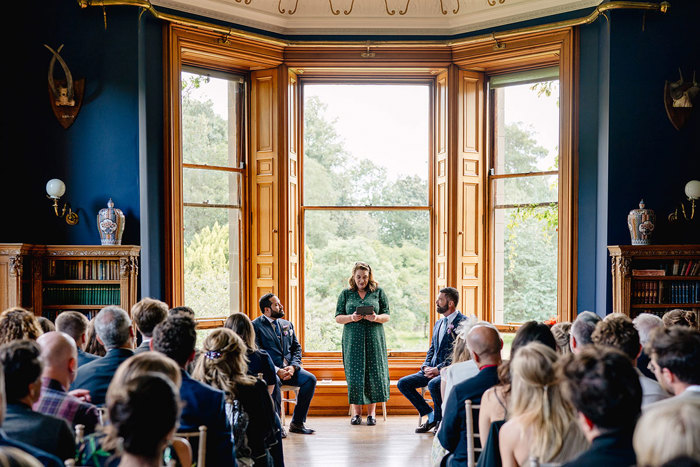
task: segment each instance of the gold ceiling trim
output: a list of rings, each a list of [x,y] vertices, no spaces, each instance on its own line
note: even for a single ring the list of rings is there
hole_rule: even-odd
[[[156,10],[148,0],[77,0],[80,7],[136,6],[149,13],[155,18],[175,24],[208,31],[223,35],[219,42],[226,43],[232,37],[253,40],[285,47],[336,47],[340,46],[355,47],[412,47],[443,46],[450,47],[489,42],[499,45],[501,40],[527,34],[544,32],[590,24],[603,15],[607,20],[606,12],[619,9],[628,9],[666,13],[671,5],[667,0],[659,3],[617,0],[600,5],[587,16],[551,23],[485,34],[459,39],[424,41],[392,40],[380,41],[303,41],[283,40],[264,35],[169,14]],[[405,10],[399,10],[399,15],[405,15],[411,0],[407,0]],[[384,0],[388,15],[394,15],[396,11],[389,12],[387,0]],[[352,3],[350,9],[343,12],[347,15],[352,9]],[[282,8],[280,0],[278,8]],[[296,0],[294,12],[298,4]],[[246,5],[251,0],[245,0]],[[279,10],[284,14],[284,9]]]

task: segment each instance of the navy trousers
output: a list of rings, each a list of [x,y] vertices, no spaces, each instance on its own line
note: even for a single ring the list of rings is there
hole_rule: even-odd
[[[442,416],[441,407],[441,395],[440,390],[441,378],[439,375],[431,379],[427,377],[420,371],[412,375],[405,376],[399,380],[397,386],[400,391],[412,404],[418,411],[420,415],[427,415],[434,410],[434,421],[441,421]],[[417,390],[427,385],[433,401],[434,408],[432,409]]]
[[[279,385],[284,385],[299,386],[300,388],[292,419],[292,422],[296,424],[303,424],[306,420],[310,404],[314,394],[317,380],[315,376],[309,372],[303,369],[299,369],[289,380],[283,381],[278,378],[277,379]],[[276,398],[273,392],[273,400]]]

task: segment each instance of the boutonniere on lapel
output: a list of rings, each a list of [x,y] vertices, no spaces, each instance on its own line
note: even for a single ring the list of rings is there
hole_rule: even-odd
[[[282,329],[283,336],[287,336],[291,334],[292,332],[292,331],[289,326],[289,325],[284,326],[283,324]]]
[[[446,331],[447,333],[453,337],[454,337],[454,325],[451,323],[447,326]]]

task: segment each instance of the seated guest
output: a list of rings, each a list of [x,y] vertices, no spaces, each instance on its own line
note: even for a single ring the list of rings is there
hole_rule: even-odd
[[[266,382],[269,393],[272,394],[277,386],[277,380],[274,365],[271,358],[268,353],[263,350],[257,348],[255,341],[255,331],[252,323],[248,316],[240,312],[236,312],[229,316],[225,322],[224,327],[230,329],[240,337],[246,346],[246,356],[248,360],[248,374],[256,377],[262,374],[262,379]]]
[[[122,362],[134,355],[132,348],[133,338],[133,330],[127,313],[122,309],[116,306],[107,306],[100,311],[95,318],[95,327],[98,341],[108,350],[104,357],[86,364],[78,369],[77,375],[71,387],[75,389],[85,389],[89,391],[92,403],[99,406],[104,404],[107,390],[116,370]]]
[[[651,359],[650,366],[655,374],[658,382],[661,386],[675,396],[664,401],[657,402],[656,404],[664,404],[671,401],[691,399],[700,400],[700,345],[700,332],[691,328],[679,326],[668,328],[659,328],[654,330],[646,347],[647,353]]]
[[[645,410],[638,422],[634,434],[633,443],[637,459],[637,465],[641,467],[656,467],[681,456],[687,456],[700,461],[700,400],[689,400],[687,401],[677,401]]]
[[[583,346],[591,344],[592,342],[590,337],[594,330],[597,324],[601,320],[599,316],[589,311],[584,311],[580,313],[572,324],[570,335],[570,346],[573,353],[577,353],[581,350]]]
[[[552,334],[554,335],[557,346],[557,352],[561,355],[565,355],[571,353],[570,340],[570,334],[572,323],[568,322],[563,322],[561,323],[557,323],[552,326],[551,329]]]
[[[195,318],[195,313],[193,309],[187,306],[178,306],[168,310],[168,316],[183,315],[188,317],[194,320]]]
[[[442,409],[444,412],[445,401],[455,384],[466,380],[478,374],[478,367],[471,358],[466,340],[466,335],[473,326],[477,324],[488,325],[489,323],[481,321],[475,322],[469,319],[464,319],[456,329],[455,336],[452,349],[451,362],[449,366],[443,367],[440,371]]]
[[[693,329],[697,329],[697,316],[695,311],[678,309],[674,309],[663,314],[662,321],[666,329],[675,326],[682,326],[689,327]]]
[[[99,356],[85,352],[85,348],[87,344],[87,330],[89,322],[86,316],[82,313],[75,311],[65,311],[60,313],[56,319],[56,327],[57,331],[67,334],[72,337],[77,347],[78,368],[89,362],[99,358]]]
[[[562,463],[572,459],[588,448],[588,443],[577,423],[576,414],[562,395],[555,371],[557,353],[549,347],[537,342],[533,342],[517,350],[511,363],[512,379],[512,390],[509,419],[502,427],[499,432],[501,461],[504,467],[526,465],[531,457],[537,458],[539,462],[552,463]]]
[[[577,411],[579,420],[585,436],[591,444],[590,448],[572,461],[563,465],[570,467],[605,466],[635,466],[636,459],[632,445],[634,426],[641,410],[642,393],[638,375],[631,364],[628,356],[617,350],[609,347],[588,346],[573,355],[565,356],[560,368],[564,391],[569,400]]]
[[[598,323],[591,337],[594,343],[601,346],[609,346],[618,349],[627,355],[639,376],[639,381],[642,388],[642,407],[669,397],[668,393],[655,381],[643,375],[636,367],[637,359],[641,352],[641,346],[638,333],[631,320],[626,315],[616,316],[617,317],[608,318]]]
[[[8,437],[24,442],[64,460],[73,458],[75,454],[74,432],[66,421],[60,418],[32,411],[32,405],[39,399],[41,392],[41,384],[42,364],[40,358],[40,349],[35,342],[27,340],[11,342],[0,347],[0,360],[4,369],[5,393],[7,405],[4,422],[2,428]]]
[[[134,353],[137,354],[150,350],[150,343],[155,326],[166,319],[168,312],[168,306],[162,301],[150,298],[143,298],[132,307],[131,314],[137,329],[140,333],[142,337],[141,344],[135,349]]]
[[[6,310],[0,313],[0,345],[16,340],[26,339],[35,340],[42,334],[41,329],[37,320],[33,313],[18,307],[14,307]]]
[[[191,318],[181,315],[170,316],[155,328],[151,345],[154,351],[160,352],[175,361],[180,367],[182,382],[180,389],[180,397],[184,404],[180,419],[180,431],[196,431],[201,424],[207,426],[207,465],[211,466],[230,465],[235,465],[235,455],[225,412],[225,393],[208,385],[194,379],[183,369],[194,359],[196,338],[196,324]]]
[[[478,366],[480,371],[476,376],[456,385],[447,398],[445,415],[437,433],[440,444],[449,452],[445,464],[449,467],[461,465],[465,465],[467,458],[466,421],[464,401],[470,400],[475,404],[479,404],[483,393],[498,382],[497,368],[501,361],[502,342],[497,331],[491,327],[477,325],[471,329],[467,335],[467,343],[473,360]]]
[[[179,389],[181,384],[180,368],[173,360],[157,352],[148,351],[130,358],[121,364],[117,370],[107,392],[106,403],[109,411],[110,405],[115,398],[132,380],[143,375],[158,374],[165,377]],[[86,436],[78,448],[77,458],[79,465],[91,467],[116,467],[122,462],[118,450],[118,441],[113,430],[107,429],[102,431]],[[172,439],[163,452],[162,459],[164,465],[168,465],[171,460],[175,462],[175,467],[190,467],[192,463],[192,453],[189,441],[177,437]]]
[[[85,433],[92,433],[99,422],[99,413],[97,407],[66,393],[76,375],[77,365],[77,351],[75,343],[70,336],[55,331],[43,334],[37,341],[41,349],[41,358],[44,364],[42,376],[42,389],[40,399],[32,406],[37,412],[62,418],[68,422],[71,427],[80,424],[85,425]]]
[[[85,350],[88,354],[93,355],[100,357],[105,356],[106,350],[102,344],[97,338],[97,334],[95,330],[95,316],[89,321],[86,333],[86,343]]]
[[[436,312],[442,316],[436,323],[433,330],[431,342],[424,361],[417,373],[402,377],[398,382],[397,386],[399,390],[411,403],[418,411],[421,416],[427,416],[427,421],[418,427],[414,432],[419,433],[426,433],[438,425],[442,419],[442,402],[440,398],[440,391],[441,383],[440,370],[444,367],[449,366],[455,334],[454,330],[466,317],[456,309],[459,301],[459,292],[454,287],[447,287],[440,290],[436,303]],[[433,401],[432,410],[418,390],[418,389],[427,386]]]
[[[642,351],[637,360],[637,367],[645,376],[656,381],[656,377],[652,371],[648,367],[650,360],[644,349],[650,337],[651,332],[658,327],[663,327],[663,322],[661,318],[655,315],[648,313],[641,313],[634,318],[633,323],[639,334]]]
[[[193,377],[225,392],[226,396],[226,410],[230,425],[235,427],[234,412],[234,404],[238,402],[240,409],[248,418],[247,429],[235,440],[237,458],[240,465],[251,465],[267,467],[275,464],[272,458],[272,450],[278,443],[281,449],[281,438],[278,439],[278,431],[274,408],[265,383],[247,374],[246,355],[247,348],[240,337],[228,328],[215,329],[205,338],[202,348],[203,355],[198,362],[193,373]]]
[[[46,317],[40,316],[41,317],[37,317],[37,321],[43,334],[44,333],[50,332],[56,330],[54,323]]]

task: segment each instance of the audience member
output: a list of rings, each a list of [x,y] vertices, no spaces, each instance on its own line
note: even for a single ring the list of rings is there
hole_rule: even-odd
[[[660,406],[656,406],[645,411],[640,418],[634,433],[633,443],[639,467],[657,467],[680,456],[687,456],[700,461],[700,400],[690,400],[686,401],[677,401]]]
[[[507,466],[525,465],[531,457],[537,458],[539,462],[552,463],[562,463],[572,459],[588,448],[588,443],[577,423],[576,414],[562,395],[555,368],[557,353],[549,347],[538,342],[531,342],[517,351],[511,363],[512,379],[512,390],[509,419],[502,427],[499,434],[499,442],[502,465]]]
[[[0,361],[4,369],[5,393],[7,405],[4,422],[2,427],[4,432],[11,438],[24,442],[64,460],[74,457],[75,451],[74,433],[66,421],[60,418],[32,411],[32,406],[40,397],[42,384],[41,380],[42,368],[40,357],[40,348],[34,341],[26,340],[19,340],[3,345],[0,349]]]
[[[261,375],[263,380],[266,382],[269,393],[273,394],[277,385],[277,379],[274,364],[268,353],[258,348],[255,342],[255,331],[251,320],[243,313],[237,312],[230,315],[224,323],[224,327],[230,329],[240,337],[246,346],[246,356],[248,360],[248,374],[257,377]]]
[[[277,464],[272,459],[272,451],[277,444],[279,455],[282,453],[275,411],[265,383],[247,374],[246,355],[247,348],[242,339],[228,328],[213,330],[205,339],[202,347],[203,355],[197,363],[192,377],[226,392],[226,411],[230,426],[235,427],[234,406],[238,402],[240,409],[248,417],[248,425],[244,432],[235,434],[236,454],[240,465],[252,465],[265,467],[284,464],[281,458]]]
[[[77,354],[78,368],[89,362],[99,358],[97,355],[93,355],[84,351],[87,344],[87,330],[89,322],[86,316],[82,313],[75,311],[62,311],[56,319],[56,331],[67,334],[72,337],[77,347]]]
[[[93,355],[98,357],[102,357],[106,355],[106,350],[102,344],[97,338],[97,334],[95,330],[95,316],[89,321],[86,333],[86,343],[85,350],[88,354]]]
[[[557,352],[561,355],[565,355],[571,353],[570,340],[570,334],[572,323],[568,322],[555,323],[551,328],[552,333],[555,338],[557,346]]]
[[[573,353],[577,353],[581,350],[583,346],[591,344],[592,342],[590,337],[599,321],[601,321],[600,317],[594,313],[589,311],[580,312],[572,325],[570,333],[570,346]]]
[[[187,306],[178,306],[168,310],[168,316],[184,315],[194,320],[195,318],[195,313],[193,309]]]
[[[37,321],[43,334],[44,333],[51,332],[56,330],[54,323],[46,317],[40,316],[41,317],[37,317]]]
[[[449,453],[445,461],[447,467],[465,465],[467,458],[466,421],[464,402],[469,400],[478,405],[484,392],[498,382],[497,368],[501,361],[502,342],[497,331],[490,326],[474,326],[467,335],[467,342],[472,358],[479,367],[479,374],[455,386],[448,397],[444,417],[437,434],[440,443]]]
[[[173,315],[155,327],[151,345],[154,350],[163,354],[175,361],[180,367],[182,382],[180,389],[180,397],[184,404],[180,419],[180,429],[184,431],[196,431],[201,424],[207,426],[207,466],[235,465],[235,455],[226,416],[225,405],[225,393],[208,385],[191,378],[184,370],[187,364],[194,358],[196,338],[196,325],[193,319],[183,315]]]
[[[34,314],[28,311],[18,307],[14,307],[6,310],[0,313],[0,345],[16,340],[26,339],[35,340],[42,334],[40,326]]]
[[[689,327],[693,329],[697,329],[697,315],[695,311],[689,310],[675,309],[664,313],[662,320],[665,327],[669,328],[673,326],[682,326]]]
[[[104,404],[107,390],[116,370],[123,361],[134,355],[133,350],[133,331],[130,318],[124,310],[116,306],[107,306],[100,311],[95,318],[95,328],[98,340],[107,350],[105,356],[86,364],[78,369],[77,375],[72,385],[72,389],[87,389],[90,393],[92,403],[99,406]]]
[[[598,323],[591,337],[594,344],[602,346],[609,346],[619,350],[629,357],[631,362],[639,376],[639,381],[642,388],[642,407],[655,402],[668,398],[668,394],[656,381],[646,377],[636,368],[637,359],[641,352],[641,346],[638,333],[632,321],[625,315],[621,315],[605,319]]]
[[[489,323],[481,321],[477,322],[468,318],[462,320],[455,330],[455,338],[452,347],[451,365],[444,367],[440,370],[441,380],[442,409],[444,413],[446,398],[453,389],[454,385],[466,380],[478,374],[479,370],[476,364],[471,358],[467,344],[466,337],[470,329],[477,324],[488,325]]]
[[[133,306],[131,310],[131,314],[137,329],[140,333],[142,337],[141,344],[135,349],[134,353],[137,354],[150,350],[150,343],[153,331],[156,325],[165,320],[168,314],[168,305],[162,301],[147,297],[142,299]]]
[[[37,341],[41,349],[41,358],[44,364],[41,395],[39,399],[32,407],[38,412],[62,418],[72,426],[79,424],[84,425],[86,434],[92,433],[99,422],[99,413],[97,407],[68,394],[67,390],[75,378],[77,369],[77,350],[74,340],[66,334],[54,331],[43,334]]]
[[[650,367],[655,374],[659,384],[675,397],[654,404],[664,404],[671,401],[692,399],[700,401],[700,347],[700,332],[691,328],[680,326],[674,326],[670,328],[658,328],[654,330],[646,347],[647,353],[651,358]]]
[[[32,456],[40,461],[42,466],[49,467],[63,467],[63,461],[57,457],[23,442],[14,440],[8,437],[4,431],[0,429],[0,449],[18,449]],[[6,409],[5,382],[4,381],[4,369],[0,363],[0,427],[1,429],[4,421]],[[22,464],[20,464],[21,467],[27,467]]]
[[[658,327],[663,327],[663,322],[661,318],[650,313],[641,313],[634,318],[633,323],[639,334],[642,351],[637,360],[637,368],[647,377],[656,381],[656,377],[652,371],[648,367],[650,360],[644,348],[649,340],[651,331]]]
[[[630,362],[629,357],[614,348],[590,345],[569,356],[564,356],[560,368],[564,392],[578,413],[578,417],[585,436],[591,444],[590,448],[574,460],[563,465],[571,467],[586,467],[594,465],[628,466],[635,465],[636,460],[632,444],[634,426],[641,410],[642,392],[638,376]]]

